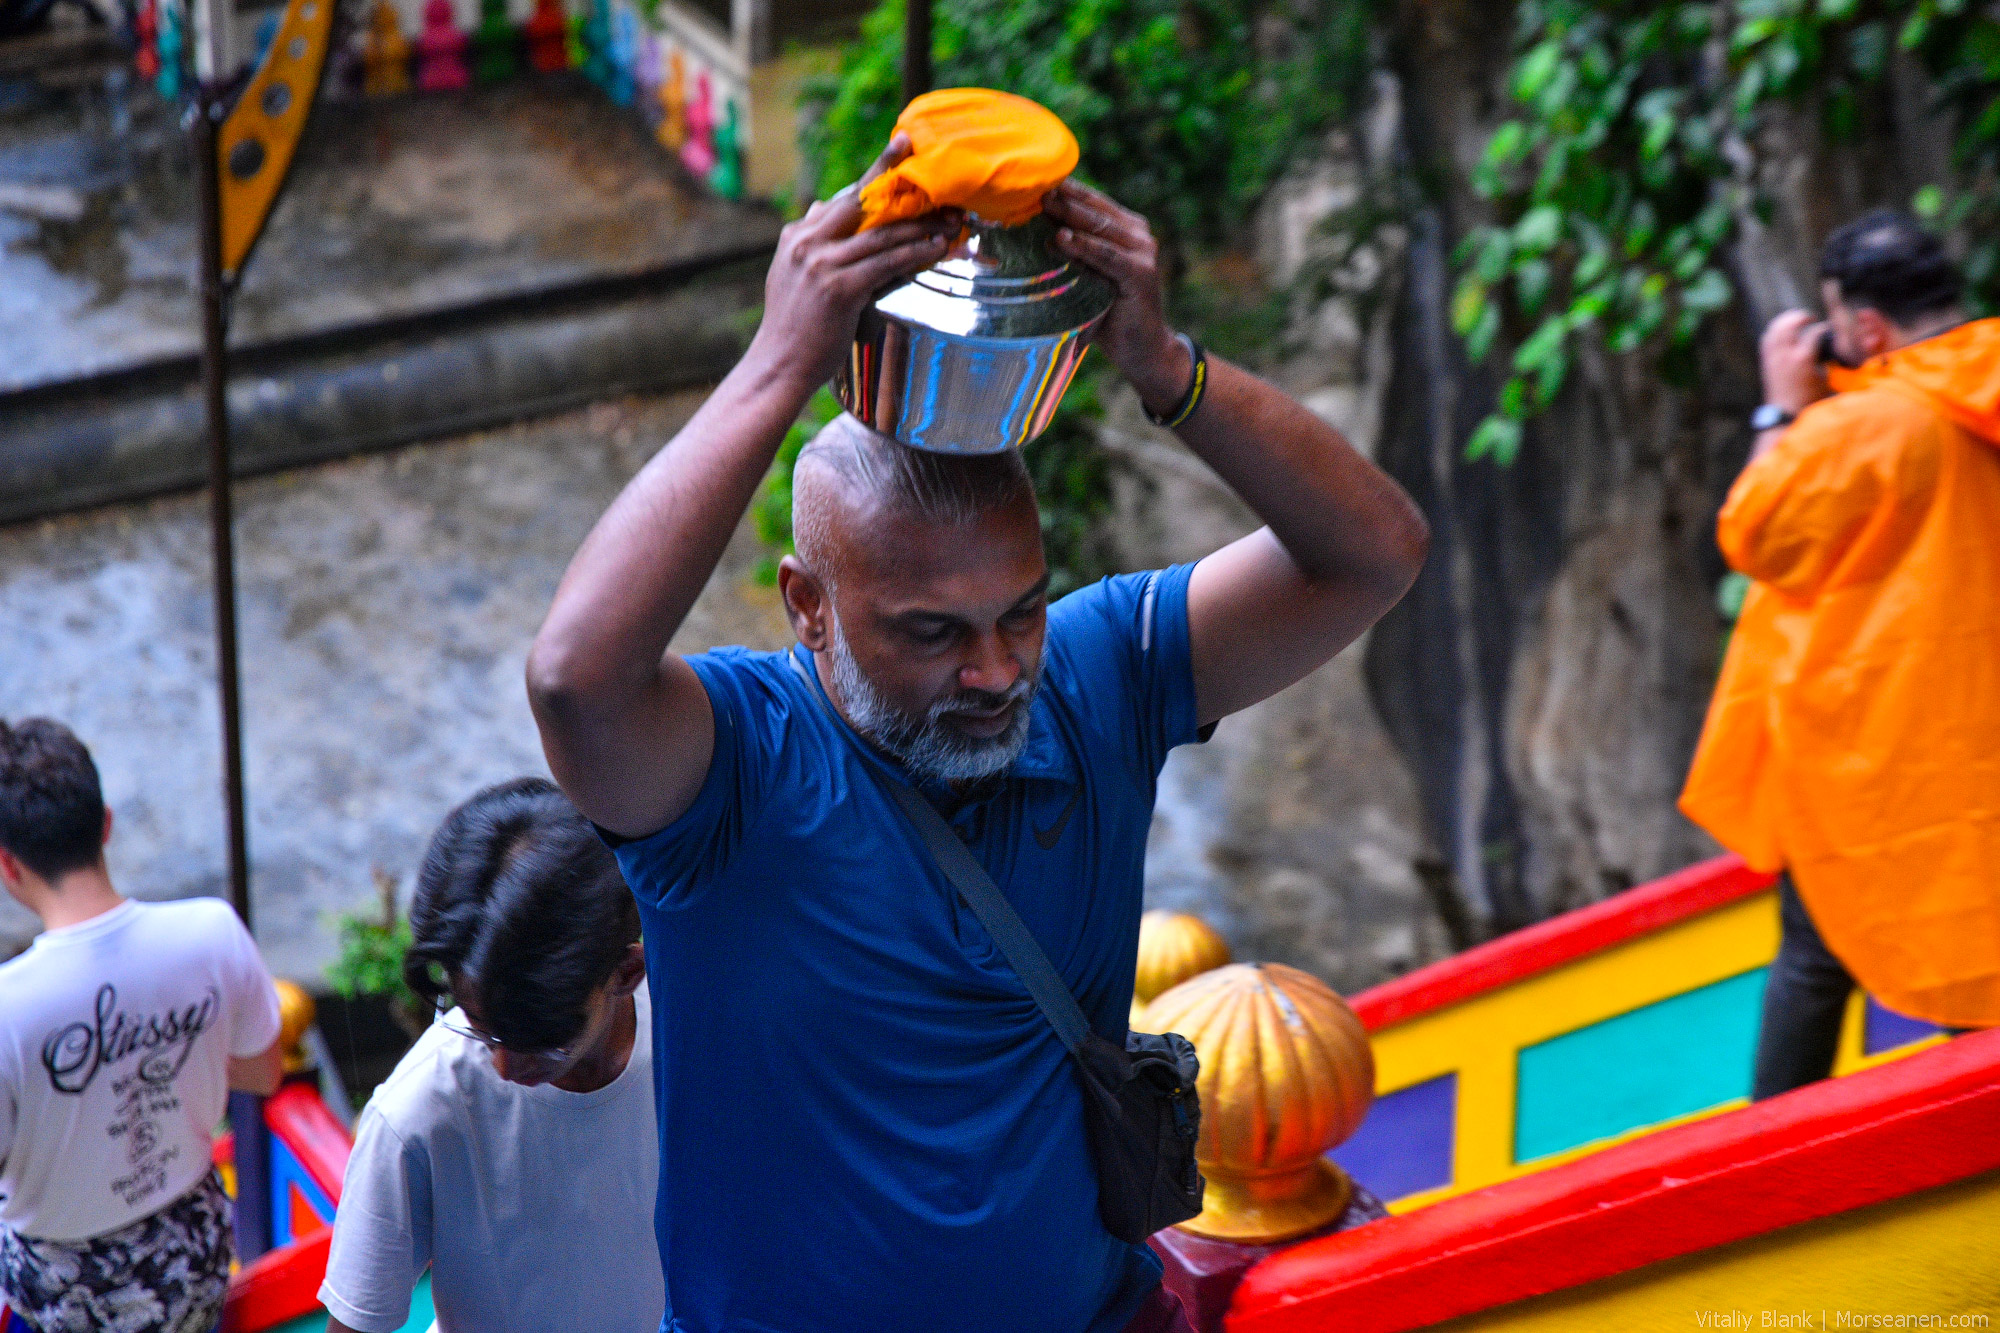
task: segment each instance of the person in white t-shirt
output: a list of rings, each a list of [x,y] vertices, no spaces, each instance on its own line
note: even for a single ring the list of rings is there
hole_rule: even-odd
[[[111,885],[103,852],[113,826],[90,753],[67,727],[45,718],[0,724],[0,880],[45,928],[25,953],[0,967],[0,1298],[36,1333],[144,1329],[152,1333],[208,1333],[220,1319],[232,1260],[231,1207],[212,1166],[212,1139],[231,1088],[269,1095],[281,1080],[280,1013],[273,984],[248,933],[227,904],[211,897],[155,904],[126,900]]]
[[[547,780],[521,779],[482,791],[447,817],[429,846],[413,897],[405,977],[439,1015],[364,1108],[344,1180],[321,1302],[329,1312],[328,1333],[394,1333],[408,1320],[413,1289],[428,1268],[439,1333],[651,1333],[662,1324],[666,1295],[651,1224],[658,1170],[650,1015],[637,909],[609,851],[567,799]]]

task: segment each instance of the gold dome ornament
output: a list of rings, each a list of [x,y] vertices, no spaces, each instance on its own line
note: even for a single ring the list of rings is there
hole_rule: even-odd
[[[1159,995],[1193,977],[1231,962],[1230,947],[1211,926],[1191,914],[1152,909],[1141,916],[1131,1026],[1141,1030],[1162,1030],[1143,1028],[1141,1019],[1146,1006]]]
[[[1349,1006],[1329,986],[1301,970],[1278,964],[1233,964],[1203,973],[1152,999],[1145,1012],[1152,1030],[1178,1032],[1195,1045],[1200,1058],[1201,1131],[1196,1156],[1207,1183],[1204,1210],[1181,1229],[1206,1237],[1243,1243],[1269,1243],[1310,1233],[1339,1218],[1349,1202],[1352,1186],[1343,1172],[1323,1155],[1358,1130],[1373,1100],[1374,1064],[1368,1037]]]
[[[303,1050],[302,1041],[316,1019],[316,1002],[304,988],[291,981],[279,979],[273,982],[277,993],[281,1018],[280,1044],[283,1055],[283,1064],[286,1074],[299,1072],[310,1064],[310,1059]]]

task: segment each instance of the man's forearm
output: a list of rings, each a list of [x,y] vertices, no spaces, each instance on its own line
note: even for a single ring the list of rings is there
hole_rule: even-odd
[[[1276,387],[1222,360],[1210,357],[1208,387],[1202,405],[1177,433],[1264,521],[1305,578],[1317,584],[1338,580],[1388,589],[1390,598],[1401,595],[1428,536],[1423,520],[1400,488],[1349,444],[1341,434]]]
[[[637,474],[595,526],[566,571],[534,649],[530,675],[542,690],[643,688],[655,676],[668,644],[703,590],[785,434],[812,390],[774,356],[753,347],[680,432]]]
[[[1275,387],[1225,362],[1210,360],[1207,395],[1177,432],[1266,523],[1266,527],[1201,560],[1189,585],[1188,609],[1198,717],[1206,724],[1257,702],[1302,679],[1370,626],[1405,593],[1421,566],[1428,543],[1428,525],[1407,495],[1333,429]],[[1172,361],[1161,356],[1133,380],[1156,415],[1169,409],[1188,381],[1184,367],[1176,383],[1157,368]]]

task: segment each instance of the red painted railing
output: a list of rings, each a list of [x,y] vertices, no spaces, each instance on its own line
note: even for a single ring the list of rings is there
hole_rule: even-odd
[[[330,1252],[331,1228],[323,1228],[269,1252],[243,1268],[232,1278],[221,1333],[257,1333],[319,1309],[316,1293],[324,1278]],[[274,1135],[280,1137],[330,1201],[337,1206],[352,1140],[311,1087],[301,1083],[287,1085],[265,1103],[265,1121]],[[226,1151],[218,1141],[218,1161]]]
[[[1280,1252],[1253,1268],[1236,1294],[1226,1326],[1229,1333],[1397,1333],[1935,1187],[2000,1167],[2000,1030],[1970,1035],[1893,1063],[1809,1086],[1769,1101],[1648,1136],[1579,1160]]]
[[[1366,1028],[1374,1031],[1536,974],[1767,889],[1776,877],[1748,868],[1732,855],[1713,859],[1618,894],[1603,901],[1520,930],[1356,995],[1350,1003]]]

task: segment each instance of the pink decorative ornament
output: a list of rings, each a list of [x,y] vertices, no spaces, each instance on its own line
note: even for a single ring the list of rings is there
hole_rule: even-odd
[[[451,0],[427,0],[424,13],[424,29],[417,39],[418,87],[425,91],[455,91],[467,88],[471,82],[471,72],[465,59],[470,37],[456,26]]]
[[[681,149],[682,162],[697,178],[705,181],[717,161],[713,144],[714,116],[710,75],[704,70],[697,76],[695,96],[689,101],[686,116],[686,140]]]

